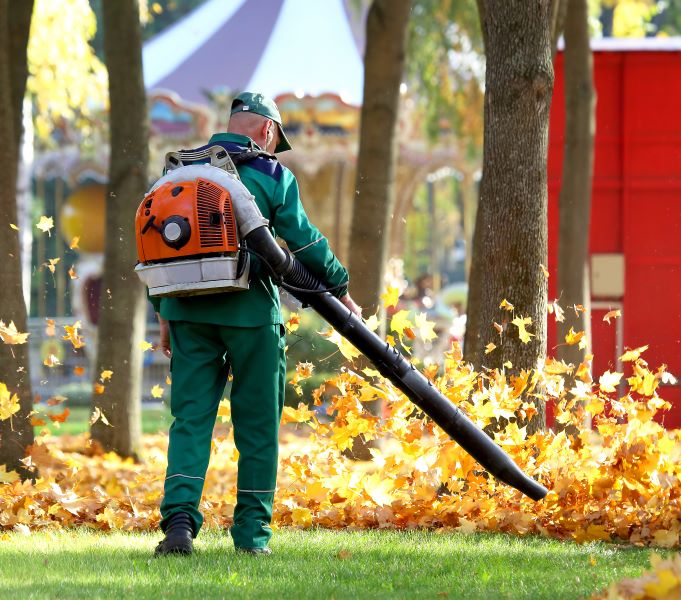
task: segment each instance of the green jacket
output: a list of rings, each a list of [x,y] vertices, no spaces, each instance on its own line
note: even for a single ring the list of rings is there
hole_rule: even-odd
[[[297,180],[291,171],[274,159],[258,158],[236,167],[242,182],[254,196],[260,210],[269,223],[272,233],[285,241],[288,247],[303,264],[324,283],[330,287],[348,283],[348,273],[332,252],[326,239],[308,219],[301,202]],[[267,274],[265,268],[260,269],[251,255],[251,269],[256,271],[247,291],[184,297],[149,298],[155,309],[165,319],[233,326],[252,327],[282,323],[278,289]],[[245,149],[250,145],[256,149],[260,149],[248,137],[230,133],[221,133],[212,136],[209,142],[226,142],[237,151]],[[347,287],[334,292],[339,297],[346,292]]]

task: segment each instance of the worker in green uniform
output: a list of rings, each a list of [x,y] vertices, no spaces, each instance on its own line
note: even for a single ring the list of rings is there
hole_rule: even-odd
[[[277,472],[279,426],[284,403],[286,361],[284,353],[285,335],[277,289],[262,265],[253,276],[247,291],[184,297],[151,298],[160,324],[162,349],[171,359],[171,412],[174,418],[169,435],[168,464],[161,507],[163,539],[156,548],[156,555],[193,552],[192,541],[202,526],[203,518],[198,509],[209,459],[214,424],[230,368],[233,376],[230,400],[235,442],[238,453],[237,501],[230,531],[236,550],[259,555],[269,554],[270,527]],[[298,260],[330,288],[345,306],[359,316],[362,312],[347,292],[348,273],[331,251],[327,240],[309,221],[302,206],[296,177],[270,153],[291,150],[276,103],[260,94],[242,92],[232,103],[228,132],[213,135],[207,146],[220,145],[231,153],[258,153],[256,158],[236,165],[241,180],[251,193],[275,236],[282,238]]]

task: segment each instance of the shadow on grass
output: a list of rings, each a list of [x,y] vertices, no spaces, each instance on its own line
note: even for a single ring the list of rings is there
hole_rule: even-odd
[[[272,557],[237,556],[226,534],[214,530],[203,532],[196,542],[196,552],[192,557],[151,557],[160,535],[144,534],[102,534],[62,532],[41,538],[39,534],[20,539],[14,535],[9,544],[0,545],[0,587],[8,598],[121,598],[218,598],[223,597],[254,598],[402,598],[425,597],[474,598],[585,598],[623,577],[636,575],[649,566],[649,550],[600,544],[579,545],[542,538],[484,534],[466,536],[431,532],[283,530],[274,535]]]

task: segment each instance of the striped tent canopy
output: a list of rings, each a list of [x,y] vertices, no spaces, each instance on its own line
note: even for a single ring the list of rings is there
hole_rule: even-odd
[[[143,50],[145,85],[149,91],[162,90],[173,92],[184,101],[207,104],[217,95],[246,90],[259,91],[271,97],[287,94],[303,97],[330,93],[355,106],[361,105],[363,85],[363,19],[356,6],[364,4],[349,0],[208,0],[188,15],[147,42]]]

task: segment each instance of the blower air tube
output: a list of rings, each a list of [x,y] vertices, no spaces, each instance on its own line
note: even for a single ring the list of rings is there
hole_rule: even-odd
[[[321,282],[290,254],[277,244],[267,227],[257,227],[246,236],[247,245],[263,257],[278,277],[293,288],[292,295],[315,310],[372,362],[383,376],[389,380],[497,479],[515,488],[535,501],[543,499],[547,493],[546,488],[525,474],[495,442],[448,399],[435,388],[430,381],[411,365],[398,351],[367,328],[362,321],[329,292],[319,292],[325,289]],[[308,293],[294,289],[309,289]]]

